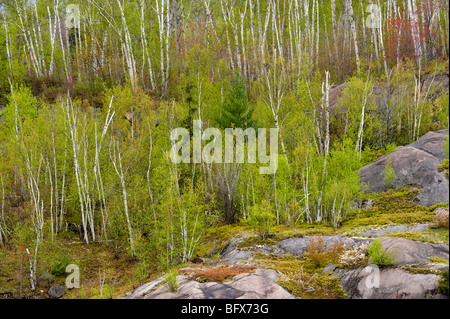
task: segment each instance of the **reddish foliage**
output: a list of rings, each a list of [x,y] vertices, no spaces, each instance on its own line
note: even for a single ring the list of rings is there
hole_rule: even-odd
[[[398,15],[394,18],[388,19],[384,28],[384,39],[387,63],[394,64],[397,62],[397,57],[400,61],[406,58],[414,58],[415,54],[414,47],[413,28],[414,22],[409,19],[405,19]]]
[[[188,279],[195,280],[200,277],[205,281],[223,282],[225,280],[233,277],[239,274],[244,273],[253,273],[256,266],[238,265],[223,265],[216,267],[210,267],[203,269],[180,269],[178,273],[188,275]]]

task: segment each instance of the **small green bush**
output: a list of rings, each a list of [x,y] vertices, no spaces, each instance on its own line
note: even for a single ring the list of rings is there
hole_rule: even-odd
[[[442,277],[438,282],[438,291],[443,294],[448,295],[449,293],[449,270],[446,270],[442,272]]]
[[[258,235],[264,239],[270,234],[271,227],[274,225],[275,217],[271,211],[271,206],[266,200],[262,200],[261,205],[256,204],[250,208],[250,216],[245,220],[245,224],[249,225]]]
[[[176,271],[170,271],[165,274],[165,280],[170,292],[176,292],[179,286],[177,280],[178,272]]]
[[[56,276],[62,275],[65,274],[66,268],[70,263],[70,259],[68,256],[64,255],[58,255],[52,265],[51,273]]]
[[[389,156],[387,159],[387,162],[385,166],[384,176],[385,182],[387,189],[389,189],[393,188],[393,183],[396,177],[395,171],[392,167],[391,164],[391,160]]]
[[[379,266],[387,266],[395,264],[392,256],[392,253],[385,251],[382,246],[381,240],[377,238],[373,241],[371,246],[368,251],[369,258],[369,262],[373,264],[375,264]]]

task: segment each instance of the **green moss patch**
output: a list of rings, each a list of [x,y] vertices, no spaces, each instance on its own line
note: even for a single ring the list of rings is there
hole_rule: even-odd
[[[391,190],[387,192],[370,194],[366,195],[367,198],[371,198],[375,200],[374,207],[370,209],[359,210],[349,213],[347,219],[343,224],[343,228],[352,229],[363,226],[397,224],[409,224],[430,222],[434,215],[427,207],[423,207],[416,204],[416,198],[421,190],[416,188],[413,189],[403,188],[398,190]]]
[[[382,236],[389,237],[396,237],[419,241],[423,242],[439,244],[449,244],[449,239],[448,235],[449,231],[445,229],[430,229],[423,232],[415,232],[409,231],[410,232],[405,232],[389,233]]]
[[[446,170],[445,176],[446,176],[448,180],[449,176],[449,159],[445,159],[441,162],[442,163],[438,165],[438,171],[440,172]]]
[[[283,255],[279,256],[271,254],[272,255],[257,254],[254,261],[261,265],[279,272],[280,276],[277,282],[291,293],[304,299],[341,299],[347,297],[339,282],[339,278],[335,277],[330,277],[329,274],[322,274],[323,266],[317,267],[313,261],[309,258],[307,254],[297,257],[290,255]]]
[[[247,230],[247,228],[241,225],[235,224],[230,225],[225,225],[217,227],[207,229],[205,234],[202,238],[200,242],[197,247],[196,254],[199,256],[213,256],[224,248],[229,241],[234,237],[237,236]]]

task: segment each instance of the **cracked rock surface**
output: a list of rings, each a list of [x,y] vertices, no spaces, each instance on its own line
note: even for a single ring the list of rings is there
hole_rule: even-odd
[[[153,282],[148,284],[147,288],[151,286],[150,291],[139,290],[132,293],[125,298],[130,299],[297,299],[297,298],[275,282],[278,278],[278,274],[275,270],[269,269],[256,269],[254,273],[245,273],[234,276],[231,281],[222,283],[212,282],[206,282],[202,283],[194,280],[188,280],[185,276],[181,275],[177,278],[179,286],[176,292],[170,292],[168,288],[165,284],[160,284],[164,281],[159,279]],[[153,288],[157,289],[151,290]]]

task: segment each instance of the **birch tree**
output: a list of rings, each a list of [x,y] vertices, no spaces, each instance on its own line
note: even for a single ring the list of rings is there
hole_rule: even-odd
[[[117,175],[119,178],[122,190],[123,202],[123,207],[126,220],[127,228],[129,237],[130,247],[132,255],[136,254],[135,253],[135,245],[133,237],[133,231],[130,219],[128,208],[128,196],[126,186],[125,177],[126,169],[124,172],[122,161],[122,155],[120,147],[119,141],[112,137],[111,136],[110,153],[110,158],[115,170]]]

